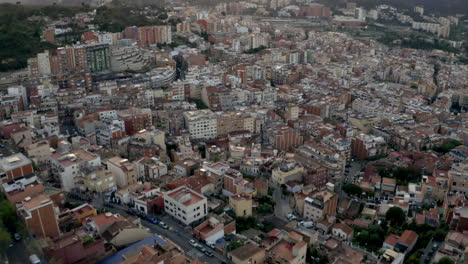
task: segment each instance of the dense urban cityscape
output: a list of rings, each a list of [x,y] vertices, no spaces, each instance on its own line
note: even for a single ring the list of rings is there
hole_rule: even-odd
[[[182,0],[60,0],[25,0],[0,2],[0,263],[101,264],[192,264],[215,263],[252,264],[326,264],[462,264],[468,262],[468,4],[458,0],[420,0],[246,0],[242,1]]]

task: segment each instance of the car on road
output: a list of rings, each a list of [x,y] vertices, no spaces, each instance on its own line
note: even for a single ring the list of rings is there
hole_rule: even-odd
[[[17,241],[21,240],[21,235],[18,233],[14,233],[14,239]]]
[[[167,224],[161,221],[159,222],[159,226],[160,226],[165,229],[168,229],[169,228]]]
[[[207,250],[204,252],[205,255],[209,257],[213,257],[214,256],[212,252]]]
[[[156,219],[153,217],[146,217],[146,220],[151,223],[156,224],[158,223],[157,219]]]
[[[287,219],[290,221],[296,220],[298,218],[296,216],[290,213],[290,214],[287,215]]]
[[[36,254],[32,254],[34,255],[30,255],[29,258],[31,264],[40,264],[41,262],[39,258]]]
[[[205,253],[206,251],[206,249],[202,246],[200,244],[197,248],[200,252]]]
[[[195,240],[191,239],[192,240],[189,240],[190,245],[193,245],[191,246],[196,247],[196,245],[198,245]]]
[[[216,249],[215,246],[215,244],[207,244],[208,247],[212,249]]]

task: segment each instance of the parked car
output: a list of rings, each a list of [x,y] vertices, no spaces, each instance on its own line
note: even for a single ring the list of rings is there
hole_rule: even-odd
[[[195,240],[191,239],[189,242],[192,246],[196,247],[197,244]]]
[[[207,244],[208,247],[212,249],[216,249],[215,246],[215,244]]]
[[[31,264],[40,264],[41,262],[39,258],[36,254],[32,254],[34,255],[30,255],[29,258]]]
[[[152,217],[147,217],[146,220],[151,223],[156,224],[158,223],[157,219],[156,219]]]
[[[14,239],[17,241],[21,240],[21,235],[18,233],[14,233]]]
[[[168,225],[161,221],[159,222],[159,226],[160,226],[165,229],[168,229],[169,228]]]

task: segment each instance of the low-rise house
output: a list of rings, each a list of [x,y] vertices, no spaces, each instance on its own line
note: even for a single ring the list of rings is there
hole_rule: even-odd
[[[464,254],[466,262],[466,254],[468,247],[468,234],[462,233],[460,232],[450,231],[447,235],[444,242],[439,248],[434,257],[434,262],[440,261],[439,260],[444,257],[447,257],[451,259],[455,262],[456,261],[462,261]]]
[[[33,197],[40,194],[45,190],[44,186],[34,174],[31,174],[24,177],[21,177],[3,184],[2,185],[3,192],[10,203],[14,205],[20,203],[27,197]]]
[[[44,253],[49,260],[54,259],[59,261],[64,264],[85,263],[96,263],[113,253],[110,248],[106,248],[104,240],[91,234],[83,228],[81,228],[72,232],[64,234],[56,239],[52,240],[52,244],[44,249]]]
[[[161,241],[153,244],[155,245],[143,245],[139,247],[135,250],[130,251],[122,255],[123,260],[120,264],[134,264],[153,263],[176,264],[202,264],[202,262],[195,260],[191,260],[186,257],[183,250],[176,244],[166,238]]]
[[[390,194],[392,194],[395,192],[396,184],[396,180],[392,178],[383,177],[382,180],[382,192]]]
[[[217,240],[224,237],[224,223],[220,221],[214,217],[210,217],[210,218],[196,227],[195,228],[193,232],[195,237],[197,237],[202,240],[207,244],[211,245],[215,244]]]
[[[296,233],[292,234],[291,233],[283,238],[280,238],[268,251],[267,258],[267,262],[272,263],[280,263],[301,264],[305,264],[306,262],[307,242],[303,241],[302,236]]]
[[[384,242],[382,246],[382,249],[386,250],[389,249],[393,250],[395,247],[400,237],[398,235],[394,234],[389,234],[391,235],[388,235]]]
[[[150,236],[151,236],[151,232],[138,224],[133,223],[126,219],[125,220],[117,221],[113,223],[108,227],[106,231],[102,233],[102,237],[109,243],[113,245],[117,248],[120,248],[134,243],[142,240]]]
[[[343,240],[351,240],[353,235],[353,229],[349,226],[345,224],[339,223],[337,223],[333,225],[332,230],[332,234],[333,236],[341,238]]]
[[[228,257],[231,261],[232,263],[237,264],[256,264],[265,263],[266,257],[266,250],[252,243],[248,243],[228,253]]]
[[[411,230],[405,230],[399,238],[394,248],[395,250],[396,251],[401,253],[410,252],[416,243],[418,238],[418,234]]]
[[[85,225],[89,231],[90,230],[100,235],[104,233],[112,224],[118,221],[122,221],[126,218],[118,214],[113,214],[109,212],[105,212],[107,213],[102,213],[95,216],[90,217],[86,218]]]

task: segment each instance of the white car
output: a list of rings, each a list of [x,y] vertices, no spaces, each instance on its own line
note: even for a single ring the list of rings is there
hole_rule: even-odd
[[[159,224],[162,228],[167,229],[169,228],[168,225],[161,221],[160,223],[159,221]]]
[[[32,254],[34,255],[30,255],[29,258],[31,264],[40,264],[41,262],[39,258],[36,254]]]
[[[195,247],[197,244],[195,240],[191,239],[189,242],[191,245]]]

